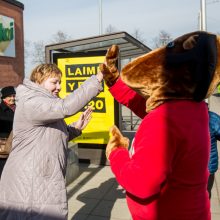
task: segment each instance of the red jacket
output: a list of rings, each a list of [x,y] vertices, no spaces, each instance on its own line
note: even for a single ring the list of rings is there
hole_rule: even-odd
[[[178,100],[168,101],[155,109],[148,114],[145,113],[145,100],[135,92],[129,88],[119,79],[116,84],[110,88],[110,91],[117,101],[127,106],[139,116],[143,119],[136,133],[133,145],[134,154],[130,156],[128,150],[121,148],[113,151],[109,156],[111,168],[118,182],[127,191],[127,203],[134,220],[210,220],[210,206],[207,189],[209,149],[210,143],[208,125],[208,112],[205,102],[196,102],[184,100]]]

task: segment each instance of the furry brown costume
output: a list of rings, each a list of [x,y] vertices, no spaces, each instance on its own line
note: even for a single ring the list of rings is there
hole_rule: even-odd
[[[210,96],[220,81],[219,56],[220,37],[206,32],[194,32],[182,36],[171,42],[165,47],[160,48],[135,59],[124,67],[120,74],[116,67],[118,48],[115,44],[109,49],[106,55],[106,63],[100,65],[106,83],[110,88],[110,92],[117,101],[129,108],[142,119],[141,123],[137,131],[130,151],[126,150],[128,142],[114,125],[110,130],[110,139],[106,149],[106,155],[109,160],[112,170],[118,182],[126,191],[127,204],[134,220],[141,220],[145,219],[154,220],[193,220],[197,219],[206,220],[211,220],[210,207],[207,190],[208,165],[210,146],[208,127],[208,116],[207,107],[203,100]],[[144,112],[146,99],[146,112]]]
[[[220,49],[220,37],[206,32],[197,31],[184,35],[176,39],[165,47],[157,49],[135,59],[124,67],[121,72],[121,78],[127,85],[146,98],[146,111],[148,112],[163,103],[164,101],[172,99],[193,99],[199,101],[210,96],[220,82],[220,52],[217,54]],[[113,85],[115,81],[119,76],[116,66],[116,62],[118,54],[118,46],[114,45],[108,50],[106,57],[106,65],[101,63],[100,68],[104,75],[104,79],[109,86]],[[206,94],[201,97],[194,93],[205,93]],[[201,71],[205,71],[202,76]]]
[[[110,129],[110,139],[108,144],[106,148],[106,157],[108,158],[110,153],[111,153],[112,149],[113,151],[115,146],[116,149],[116,146],[125,147],[123,148],[128,148],[129,144],[129,139],[123,136],[120,131],[117,127],[118,126],[112,126]]]
[[[116,65],[119,52],[119,47],[116,45],[112,45],[107,52],[105,64],[100,64],[100,69],[104,76],[104,80],[109,87],[114,85],[119,76],[130,87],[146,99],[146,111],[149,112],[161,104],[168,100],[179,99],[193,99],[197,101],[207,98],[213,93],[220,81],[220,37],[206,32],[199,31],[186,34],[178,38],[171,42],[166,46],[159,48],[141,56],[126,65],[122,70],[120,75]],[[107,147],[107,159],[110,152],[121,142],[118,138],[118,144],[110,140]],[[117,135],[117,137],[121,137],[118,129],[112,129],[110,131],[114,130],[111,136]]]

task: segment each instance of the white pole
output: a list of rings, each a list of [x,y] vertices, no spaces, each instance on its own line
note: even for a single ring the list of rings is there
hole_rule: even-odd
[[[201,7],[200,11],[201,27],[201,31],[206,31],[206,0],[200,0],[200,7]],[[210,98],[208,98],[204,100],[206,101],[204,102],[208,103],[209,107],[210,105]]]
[[[200,0],[201,14],[201,29],[202,31],[206,31],[206,0]]]
[[[197,29],[202,30],[202,24],[201,13],[201,9],[198,14],[198,26],[199,28]]]
[[[102,0],[99,0],[99,35],[102,35],[102,31],[103,33],[102,28]]]

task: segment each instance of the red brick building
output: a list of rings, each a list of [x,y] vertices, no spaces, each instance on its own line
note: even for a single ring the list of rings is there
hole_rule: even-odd
[[[24,77],[24,44],[23,21],[23,15],[24,5],[18,1],[14,0],[0,0],[0,88],[4,87],[9,85],[16,86],[21,83]]]

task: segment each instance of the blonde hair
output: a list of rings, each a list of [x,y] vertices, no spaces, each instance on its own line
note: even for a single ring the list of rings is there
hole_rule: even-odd
[[[50,77],[58,77],[60,79],[62,75],[62,73],[60,69],[58,68],[56,64],[41,64],[37,66],[32,70],[32,72],[30,78],[31,81],[37,83],[41,83],[46,79]]]

